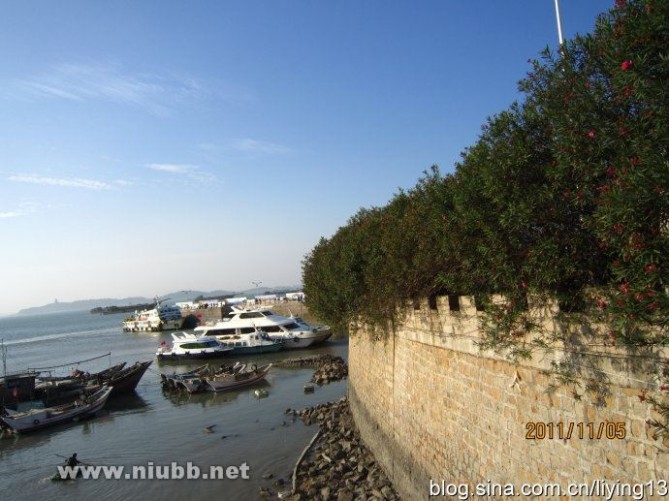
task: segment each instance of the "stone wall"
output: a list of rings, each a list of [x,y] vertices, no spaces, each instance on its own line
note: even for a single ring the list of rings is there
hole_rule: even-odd
[[[620,349],[600,347],[575,354],[561,346],[521,364],[510,363],[503,355],[480,351],[479,317],[470,298],[460,297],[460,311],[450,311],[447,298],[438,298],[436,309],[425,303],[408,314],[400,329],[388,338],[374,340],[370,333],[358,332],[351,336],[349,348],[349,397],[353,414],[364,440],[386,470],[398,492],[406,499],[427,499],[430,493],[430,481],[449,484],[468,483],[472,494],[475,484],[513,484],[517,489],[524,483],[555,483],[566,489],[569,483],[590,483],[606,479],[608,484],[669,480],[669,453],[663,443],[652,439],[653,430],[645,421],[658,417],[640,397],[641,392],[657,390],[647,367],[657,361],[648,353],[629,354]],[[577,386],[562,386],[549,391],[556,378],[545,373],[552,361],[569,361],[582,372]],[[528,423],[546,423],[546,438],[527,439]],[[607,438],[606,434],[615,430],[626,438]],[[547,326],[552,327],[549,307],[545,320]],[[608,383],[601,386],[592,383],[598,378]],[[541,425],[534,431],[542,435]]]

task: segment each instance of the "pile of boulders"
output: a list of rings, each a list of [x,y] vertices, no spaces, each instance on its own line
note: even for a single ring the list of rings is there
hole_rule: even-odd
[[[380,499],[385,500],[400,500],[382,469],[362,442],[352,417],[347,398],[338,401],[300,410],[287,409],[286,413],[300,417],[307,425],[318,422],[321,433],[296,469],[296,489],[294,493],[286,492],[280,497],[293,501],[304,500],[343,501]]]
[[[347,377],[348,375],[348,367],[345,361],[341,357],[335,356],[322,364],[317,368],[312,377],[311,381],[319,385],[327,384],[333,381],[338,381]]]
[[[328,354],[324,354],[319,356],[297,359],[290,359],[277,362],[275,365],[281,367],[299,367],[297,368],[311,367],[316,369],[312,377],[311,382],[321,385],[346,378],[348,375],[348,367],[345,361],[342,357]]]

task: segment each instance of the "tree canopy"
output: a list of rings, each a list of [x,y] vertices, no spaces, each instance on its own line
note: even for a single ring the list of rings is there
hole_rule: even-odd
[[[342,327],[359,321],[383,330],[392,328],[398,311],[412,299],[438,294],[464,294],[482,298],[494,293],[503,294],[509,303],[491,317],[491,341],[499,343],[530,328],[523,316],[528,297],[558,297],[562,311],[579,311],[590,307],[610,323],[613,342],[630,345],[667,345],[669,260],[669,0],[618,0],[614,8],[599,17],[594,33],[567,41],[556,54],[546,50],[531,65],[531,70],[519,84],[524,98],[488,120],[475,144],[465,150],[453,174],[442,175],[434,166],[410,189],[400,191],[383,207],[361,209],[330,238],[323,238],[303,260],[303,281],[309,306],[323,319]]]

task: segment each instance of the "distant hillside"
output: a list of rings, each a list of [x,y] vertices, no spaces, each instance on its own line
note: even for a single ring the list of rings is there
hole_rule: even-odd
[[[92,299],[80,300],[69,302],[56,302],[41,306],[26,308],[19,311],[17,315],[33,315],[80,311],[89,311],[95,308],[102,308],[115,306],[119,307],[144,303],[154,303],[154,298],[138,297],[129,297],[124,299],[112,298]],[[253,297],[256,293],[255,287],[241,291],[229,291],[223,290],[207,291],[177,291],[162,295],[161,299],[171,303],[192,300],[200,297],[204,298],[240,296]],[[301,286],[282,286],[273,288],[267,287],[261,287],[257,289],[258,294],[267,294],[291,292],[301,290]]]
[[[94,308],[98,307],[102,307],[110,305],[122,305],[144,303],[152,302],[151,299],[144,297],[131,297],[123,299],[114,299],[108,298],[81,300],[70,302],[56,302],[41,306],[26,308],[19,311],[17,315],[34,315],[55,313],[81,311],[89,311]]]

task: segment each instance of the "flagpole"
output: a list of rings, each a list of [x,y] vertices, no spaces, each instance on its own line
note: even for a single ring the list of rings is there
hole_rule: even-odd
[[[560,13],[559,6],[559,0],[554,0],[555,6],[557,25],[558,36],[559,44],[561,47],[563,45],[563,41],[562,30]]]

